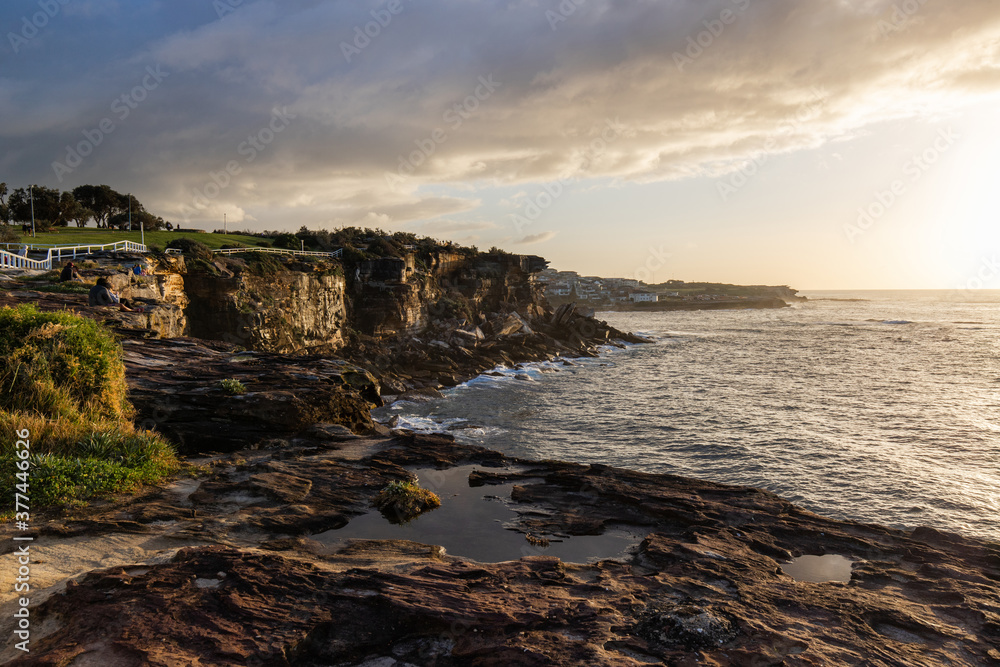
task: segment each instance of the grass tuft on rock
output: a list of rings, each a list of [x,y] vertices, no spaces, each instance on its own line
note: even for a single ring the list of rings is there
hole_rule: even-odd
[[[246,393],[246,388],[244,384],[237,379],[231,378],[219,380],[219,384],[223,391],[229,395],[241,395]]]
[[[16,485],[25,481],[15,477],[18,431],[29,430],[31,461],[28,495],[34,508],[77,502],[92,498],[133,491],[143,484],[155,483],[179,468],[173,447],[155,432],[136,429],[131,420],[134,410],[129,402],[121,347],[110,332],[94,321],[65,312],[43,313],[31,305],[0,308],[0,495],[0,512],[11,510]]]
[[[386,519],[393,523],[407,523],[423,513],[438,508],[441,504],[440,498],[432,492],[422,488],[414,482],[393,481],[382,489],[374,499],[373,504],[383,515]]]

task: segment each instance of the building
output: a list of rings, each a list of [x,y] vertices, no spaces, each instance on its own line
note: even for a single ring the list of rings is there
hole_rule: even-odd
[[[628,294],[629,300],[633,303],[650,303],[658,301],[658,295],[654,293],[643,291],[636,291]]]

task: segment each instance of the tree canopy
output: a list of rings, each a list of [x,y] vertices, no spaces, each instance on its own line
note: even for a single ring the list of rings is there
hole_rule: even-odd
[[[70,191],[66,191],[34,185],[29,188],[17,188],[10,192],[6,183],[0,183],[0,224],[10,220],[21,223],[28,223],[32,218],[32,203],[36,225],[40,229],[56,226],[64,227],[72,223],[79,227],[86,227],[90,220],[94,220],[99,228],[129,230],[129,204],[131,199],[132,228],[138,229],[141,225],[146,230],[163,229],[167,224],[163,219],[150,213],[136,197],[118,192],[107,185],[81,185]]]
[[[107,228],[109,219],[114,215],[123,211],[123,206],[127,211],[127,196],[113,190],[109,185],[80,185],[71,192],[75,199],[92,212],[92,216],[99,228]]]

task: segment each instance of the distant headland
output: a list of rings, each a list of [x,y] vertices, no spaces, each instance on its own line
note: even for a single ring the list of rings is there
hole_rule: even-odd
[[[636,279],[581,276],[576,272],[547,269],[540,273],[538,280],[544,286],[547,299],[554,305],[575,302],[595,310],[636,311],[709,310],[759,308],[785,308],[792,302],[807,300],[788,286],[740,285],[672,280],[657,284],[648,284]]]

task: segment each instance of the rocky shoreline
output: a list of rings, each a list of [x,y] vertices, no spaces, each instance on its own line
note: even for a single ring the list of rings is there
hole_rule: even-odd
[[[9,647],[0,658],[24,665],[498,665],[942,665],[988,665],[1000,662],[1000,612],[996,595],[1000,572],[1000,547],[928,529],[906,532],[818,517],[764,491],[598,466],[520,460],[437,436],[394,436],[369,441],[342,433],[318,435],[312,443],[241,453],[209,461],[211,473],[197,480],[48,521],[35,533],[37,553],[66,553],[64,546],[99,540],[120,547],[119,562],[85,574],[49,577],[50,592],[31,611],[36,632],[30,655],[18,658]],[[514,484],[508,506],[518,514],[513,528],[525,536],[523,558],[494,563],[468,561],[433,545],[404,540],[355,540],[333,549],[319,539],[370,509],[371,498],[386,481],[411,478],[414,467],[448,469],[461,463],[478,466],[469,485]],[[630,554],[591,563],[570,563],[546,555],[539,539],[571,541],[626,525],[644,535]],[[795,555],[839,553],[854,562],[848,583],[811,583],[793,580],[781,566]],[[146,545],[138,561],[124,545]],[[421,483],[433,489],[430,474]]]
[[[495,368],[559,357],[596,356],[602,346],[648,342],[563,306],[553,310],[538,299],[528,274],[537,261],[503,255],[474,269],[446,257],[435,265],[453,281],[445,288],[403,281],[376,284],[378,266],[353,286],[329,272],[282,276],[288,286],[271,307],[247,316],[243,310],[267,279],[228,259],[194,281],[194,291],[179,291],[177,274],[167,273],[142,286],[153,308],[142,314],[78,307],[79,295],[34,291],[28,283],[0,293],[0,304],[30,301],[45,309],[72,308],[111,325],[122,336],[130,394],[140,425],[166,434],[194,466],[190,476],[143,494],[35,515],[31,654],[6,647],[0,662],[27,665],[360,665],[371,667],[426,665],[1000,665],[1000,546],[924,528],[907,532],[820,517],[764,491],[602,466],[516,459],[439,436],[393,431],[371,420],[371,408],[404,396],[431,395]],[[451,554],[433,541],[412,540],[428,513],[390,539],[354,535],[349,526],[387,523],[371,507],[375,494],[390,482],[412,480],[419,470],[423,487],[443,492],[441,513],[455,506],[480,517],[455,522]],[[819,583],[795,580],[782,567],[795,556],[826,554],[844,556],[853,563],[848,580]],[[517,544],[520,558],[470,560],[462,554],[485,521]],[[552,556],[590,539],[621,533],[636,536],[629,549],[603,552],[598,559]],[[334,316],[367,323],[367,333],[337,324],[338,355],[302,342],[320,340],[317,318]],[[192,314],[214,318],[217,340],[189,337]],[[281,309],[318,300],[325,310],[282,321]],[[10,635],[15,599],[0,597],[0,631]],[[421,304],[443,294],[466,311],[422,309]],[[485,519],[474,511],[491,504],[509,519]],[[0,530],[4,552],[14,551],[11,526]],[[245,349],[250,341],[272,341],[274,350]],[[243,387],[243,392],[225,391],[223,379]],[[226,339],[253,325],[253,335]],[[363,295],[372,308],[359,315]],[[188,296],[203,302],[188,309]]]

